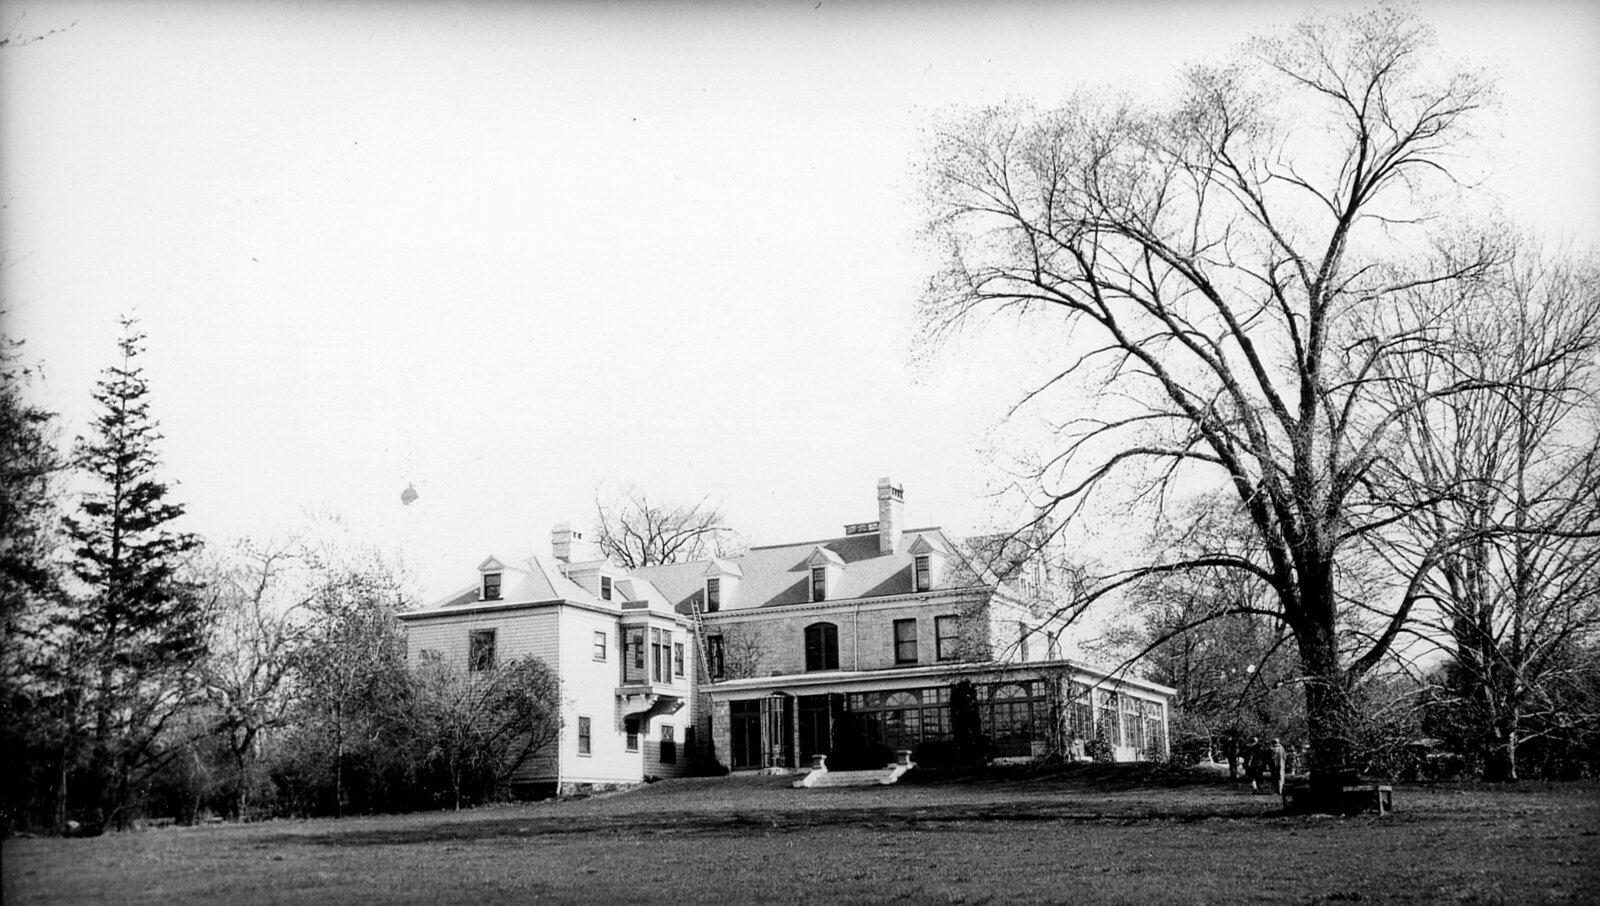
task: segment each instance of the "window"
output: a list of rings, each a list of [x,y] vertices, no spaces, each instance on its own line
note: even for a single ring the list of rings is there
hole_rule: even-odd
[[[602,600],[609,601],[613,600],[613,581],[611,577],[605,576],[600,576],[600,596]]]
[[[603,661],[607,660],[607,633],[603,631],[595,631],[593,634],[593,659],[597,661]]]
[[[483,577],[483,585],[482,594],[483,600],[497,600],[501,599],[502,573],[485,573]]]
[[[1018,644],[1019,660],[1023,661],[1027,661],[1029,657],[1029,631],[1026,624],[1020,621],[1017,623],[1018,635]]]
[[[1031,743],[1034,738],[1035,706],[1045,707],[1033,693],[1030,682],[999,684],[990,689],[990,701],[986,707],[984,727],[999,754],[1007,757],[1031,754]]]
[[[821,566],[811,568],[811,601],[816,602],[825,601],[827,593],[826,586],[826,568]]]
[[[664,764],[675,764],[677,760],[677,749],[675,737],[675,728],[664,724],[660,729],[660,761]]]
[[[675,677],[685,677],[685,643],[673,643],[673,672]]]
[[[1060,635],[1059,631],[1047,632],[1047,658],[1051,660],[1058,660],[1061,658]]]
[[[806,671],[830,670],[839,668],[837,626],[830,623],[817,623],[807,627],[804,632],[805,656]]]
[[[936,660],[951,660],[957,657],[957,646],[958,624],[956,616],[939,616],[935,618],[936,646]]]
[[[591,718],[580,716],[578,720],[578,755],[591,755]]]
[[[623,638],[624,683],[642,683],[646,681],[646,641],[645,628],[641,626],[631,626],[624,629]]]
[[[913,619],[902,619],[893,621],[893,626],[895,650],[895,664],[901,664],[915,663],[918,659],[918,636],[917,621]]]
[[[469,671],[491,671],[495,666],[496,642],[496,630],[472,630],[469,635]]]
[[[708,676],[713,679],[722,679],[725,674],[725,641],[723,635],[712,635],[707,638],[707,658],[708,662],[706,666]]]
[[[929,555],[917,555],[914,560],[914,590],[920,592],[931,590],[931,580],[930,559]]]
[[[706,605],[706,611],[711,613],[718,612],[720,608],[720,578],[708,578],[706,581],[706,591],[705,595]]]
[[[637,752],[639,749],[639,721],[635,718],[625,718],[625,738],[626,750],[630,752]]]
[[[1094,737],[1094,715],[1090,688],[1081,683],[1073,681],[1069,688],[1069,700],[1065,709],[1066,723],[1066,731],[1070,739],[1084,741]]]
[[[1122,715],[1122,745],[1129,748],[1138,748],[1141,743],[1142,727],[1140,710],[1138,700],[1124,693],[1119,693],[1118,701]]]
[[[652,669],[651,678],[653,682],[670,682],[672,646],[671,632],[658,629],[651,629],[651,661]]]

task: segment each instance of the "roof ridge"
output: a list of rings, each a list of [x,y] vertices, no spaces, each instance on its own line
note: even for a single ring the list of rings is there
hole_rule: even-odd
[[[748,546],[747,551],[770,550],[779,548],[812,545],[819,545],[835,541],[843,541],[872,535],[876,533],[866,532],[862,533],[837,536],[814,540],[786,542],[763,545]],[[918,528],[911,528],[902,530],[902,534],[924,532],[943,531],[942,526],[929,526]]]

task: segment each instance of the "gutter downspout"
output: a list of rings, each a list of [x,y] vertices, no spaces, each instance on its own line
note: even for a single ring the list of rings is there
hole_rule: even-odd
[[[853,653],[853,670],[859,672],[860,668],[859,647],[859,615],[861,604],[859,598],[854,606],[853,622],[852,620],[853,643],[852,647]]]

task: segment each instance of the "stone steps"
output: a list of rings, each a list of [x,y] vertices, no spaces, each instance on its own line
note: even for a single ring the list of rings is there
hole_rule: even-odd
[[[888,785],[896,783],[903,774],[915,766],[910,764],[892,764],[880,769],[851,771],[830,771],[825,768],[813,769],[803,778],[792,785],[796,788],[822,788]]]

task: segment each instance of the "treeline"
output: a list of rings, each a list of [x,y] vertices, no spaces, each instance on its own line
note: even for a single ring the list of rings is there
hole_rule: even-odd
[[[158,427],[138,359],[144,336],[125,318],[115,361],[96,386],[97,415],[85,436],[63,446],[54,416],[29,403],[22,392],[33,376],[11,338],[0,344],[0,632],[0,750],[3,754],[3,828],[90,834],[151,818],[190,822],[209,816],[244,818],[457,807],[504,796],[513,771],[554,741],[560,729],[558,680],[542,662],[524,659],[471,675],[435,662],[409,665],[396,613],[409,607],[396,571],[377,554],[315,530],[288,540],[241,542],[219,550],[175,526],[184,509],[161,476]]]
[[[1493,674],[1459,656],[1449,633],[1419,634],[1416,660],[1396,659],[1387,669],[1375,671],[1354,689],[1350,745],[1362,774],[1416,780],[1490,779],[1576,779],[1600,776],[1600,644],[1581,614],[1558,624],[1547,612],[1518,633],[1496,633],[1497,645],[1508,650],[1543,649],[1540,668],[1497,681],[1510,689],[1496,687]],[[1229,577],[1206,585],[1171,577],[1141,586],[1130,603],[1138,618],[1110,636],[1111,645],[1121,651],[1141,651],[1146,677],[1175,687],[1170,730],[1174,757],[1184,762],[1241,757],[1250,737],[1279,738],[1302,758],[1308,733],[1297,654],[1261,592]]]

